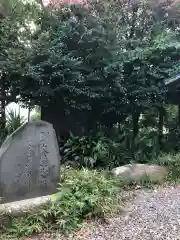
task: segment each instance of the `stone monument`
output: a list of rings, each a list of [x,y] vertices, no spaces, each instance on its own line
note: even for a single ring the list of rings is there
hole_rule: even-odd
[[[7,138],[0,149],[0,196],[2,199],[1,203],[11,202],[16,201],[52,194],[56,192],[60,178],[60,159],[59,150],[57,142],[56,135],[52,125],[50,123],[42,121],[33,121],[25,124],[18,129],[11,135]]]

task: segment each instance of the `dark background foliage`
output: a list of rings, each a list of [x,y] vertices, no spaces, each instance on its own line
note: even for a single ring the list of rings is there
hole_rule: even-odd
[[[155,156],[165,149],[169,151],[178,151],[178,144],[170,144],[174,141],[178,143],[177,115],[173,121],[166,119],[168,110],[166,103],[171,100],[166,97],[167,90],[164,84],[164,79],[173,76],[179,72],[179,5],[173,3],[137,2],[122,1],[88,2],[88,5],[60,5],[55,8],[45,8],[40,1],[36,1],[32,4],[24,4],[20,1],[13,5],[11,1],[5,1],[1,6],[1,36],[0,43],[1,53],[0,58],[1,80],[1,109],[2,131],[4,131],[6,124],[4,107],[11,101],[20,101],[26,106],[40,105],[42,110],[42,119],[52,122],[56,130],[59,142],[62,147],[66,141],[76,148],[75,153],[71,148],[68,160],[78,159],[86,165],[87,157],[91,166],[95,166],[98,158],[99,166],[123,164],[132,161],[144,161]],[[163,126],[169,130],[168,134],[163,134]],[[97,153],[97,144],[101,145]],[[32,21],[35,27],[32,32]],[[103,138],[98,135],[103,132]]]

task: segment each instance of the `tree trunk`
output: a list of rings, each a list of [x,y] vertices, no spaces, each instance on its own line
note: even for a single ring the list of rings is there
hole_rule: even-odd
[[[164,116],[164,110],[165,109],[161,108],[159,110],[159,146],[161,150],[162,146],[162,142],[163,134],[163,130]]]
[[[30,120],[31,107],[29,105],[28,110],[28,123]]]
[[[139,130],[139,122],[140,112],[138,111],[134,112],[132,114],[132,127],[133,129],[132,142],[131,146],[133,155],[134,155],[135,149],[135,140],[138,134]]]
[[[180,126],[180,104],[178,104],[178,122]]]
[[[6,103],[5,98],[6,100],[5,86],[4,88],[5,82],[5,76],[2,74],[0,77],[0,129],[3,130],[5,129],[6,122],[5,109]]]

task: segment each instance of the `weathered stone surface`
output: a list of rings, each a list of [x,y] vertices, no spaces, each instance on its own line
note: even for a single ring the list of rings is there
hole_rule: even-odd
[[[56,197],[52,195],[48,195],[50,196],[37,197],[37,198],[23,200],[15,202],[6,203],[4,204],[0,204],[0,232],[2,229],[6,229],[9,226],[11,226],[12,219],[15,217],[22,217],[29,213],[29,214],[36,213],[40,213],[44,207],[44,205],[48,203],[48,202],[52,202],[56,201]]]
[[[7,215],[11,216],[12,217],[21,217],[25,215],[26,213],[31,212],[36,212],[36,213],[42,210],[42,208],[46,203],[56,201],[56,200],[55,196],[51,195],[47,195],[49,196],[36,197],[36,198],[22,200],[20,201],[11,202],[3,204],[0,204],[0,216]]]
[[[128,165],[121,166],[113,169],[112,172],[114,175],[119,177],[122,178],[123,181],[130,182],[137,182],[147,178],[151,181],[154,182],[163,182],[167,176],[168,174],[168,173],[165,167],[160,166],[156,165],[142,164],[126,164]]]
[[[16,131],[5,141],[0,149],[0,197],[2,197],[2,202],[0,203],[17,201],[51,194],[55,192],[58,186],[59,181],[60,177],[60,158],[58,146],[55,132],[51,124],[43,121],[33,121],[28,123],[27,123],[21,127]]]

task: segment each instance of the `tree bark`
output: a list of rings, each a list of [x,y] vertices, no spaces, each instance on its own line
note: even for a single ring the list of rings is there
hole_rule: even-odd
[[[5,109],[6,104],[6,100],[5,85],[4,87],[5,83],[5,76],[6,75],[2,74],[0,76],[0,128],[1,130],[5,129],[6,122]]]
[[[163,130],[164,116],[164,110],[165,109],[161,108],[159,110],[159,146],[161,150],[162,146],[162,142],[163,134]]]
[[[180,104],[178,104],[178,122],[180,126]]]
[[[139,130],[139,122],[140,112],[138,111],[136,111],[132,113],[132,125],[133,131],[132,142],[131,146],[133,155],[134,155],[135,147],[135,140],[138,134]]]

